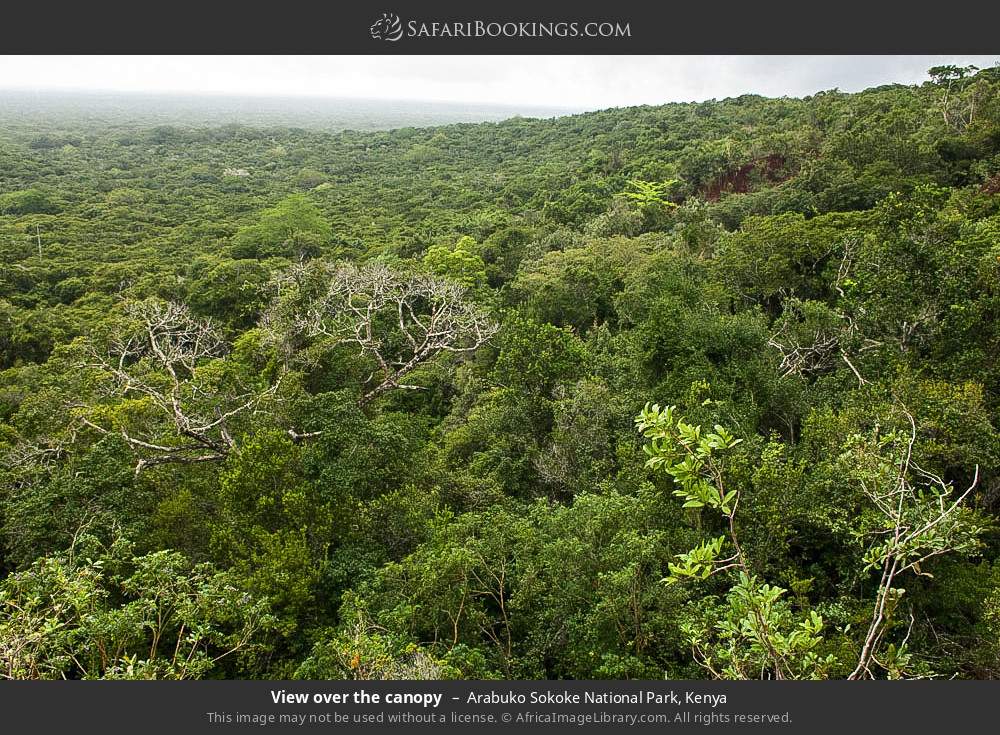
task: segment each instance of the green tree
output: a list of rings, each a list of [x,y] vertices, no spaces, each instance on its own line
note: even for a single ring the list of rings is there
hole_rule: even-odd
[[[424,265],[433,273],[453,280],[468,288],[480,288],[486,284],[486,267],[479,253],[479,246],[471,236],[463,236],[453,246],[441,245],[434,245],[429,248],[423,259]]]
[[[105,547],[89,536],[80,536],[67,552],[41,557],[28,568],[0,581],[0,677],[21,679],[96,678],[131,679],[188,679],[241,671],[236,661],[260,649],[272,621],[266,605],[234,586],[231,576],[205,564],[194,565],[178,553],[165,550],[137,556],[128,542],[120,539]]]
[[[723,606],[710,599],[708,611],[699,611],[683,625],[698,662],[717,678],[773,677],[777,679],[825,677],[838,663],[835,654],[824,652],[823,615],[811,608],[796,616],[786,597],[787,590],[761,581],[741,541],[736,515],[743,495],[741,487],[728,484],[723,456],[742,441],[718,424],[710,433],[676,415],[675,408],[648,404],[636,419],[637,428],[646,439],[647,467],[667,473],[673,480],[673,494],[684,500],[683,507],[694,510],[711,509],[721,515],[727,532],[677,556],[664,582],[672,584],[685,580],[704,580],[724,572],[736,577]],[[973,512],[962,506],[977,483],[955,496],[951,484],[913,464],[913,449],[918,429],[912,416],[903,410],[912,427],[909,436],[892,432],[872,437],[850,436],[841,458],[848,478],[859,485],[866,503],[853,531],[863,548],[855,562],[863,571],[880,573],[870,619],[858,647],[857,662],[846,678],[875,678],[879,669],[892,678],[906,676],[913,664],[905,639],[897,645],[886,638],[904,590],[896,585],[906,573],[924,574],[920,565],[942,554],[967,554],[977,549],[983,528]],[[727,541],[733,554],[722,556]]]
[[[232,255],[238,259],[263,259],[276,256],[291,258],[316,257],[329,246],[332,236],[332,228],[317,206],[304,194],[289,195],[273,207],[260,212],[255,223],[240,228],[233,238]]]

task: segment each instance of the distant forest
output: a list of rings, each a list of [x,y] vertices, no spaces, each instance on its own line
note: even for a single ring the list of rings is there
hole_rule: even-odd
[[[436,102],[405,100],[353,99],[295,96],[284,97],[205,94],[187,95],[166,93],[72,92],[0,90],[0,116],[7,126],[24,132],[41,129],[75,131],[90,127],[131,129],[137,126],[177,125],[185,127],[240,125],[254,127],[284,126],[292,128],[332,130],[385,130],[403,127],[443,125],[466,122],[500,121],[518,116],[544,118],[579,112],[555,107],[489,105],[478,103]]]
[[[0,678],[515,678],[995,678],[1000,669],[1000,69],[932,68],[926,83],[776,100],[758,96],[531,118],[508,111],[337,101],[301,113],[262,100],[256,113],[190,100],[154,111],[143,99],[0,97]]]

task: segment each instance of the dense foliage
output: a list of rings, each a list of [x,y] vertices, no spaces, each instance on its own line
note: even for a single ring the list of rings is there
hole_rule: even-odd
[[[559,118],[359,132],[277,127],[159,125],[53,115],[27,123],[13,111],[0,117],[0,677],[603,678],[1000,677],[1000,94],[1000,73],[945,67],[924,84],[786,100],[756,97],[603,111]]]

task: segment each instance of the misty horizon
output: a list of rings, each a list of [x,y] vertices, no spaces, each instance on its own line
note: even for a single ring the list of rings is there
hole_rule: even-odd
[[[928,80],[927,69],[940,65],[975,65],[982,69],[996,65],[1000,57],[979,55],[759,56],[308,56],[0,56],[0,92],[138,95],[383,101],[453,104],[579,112],[646,105],[717,100],[751,94],[767,97],[803,97],[834,88],[848,93],[886,84],[919,84]]]

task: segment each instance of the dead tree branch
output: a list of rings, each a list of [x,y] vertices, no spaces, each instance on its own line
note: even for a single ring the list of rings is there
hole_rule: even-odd
[[[406,380],[416,369],[445,353],[468,353],[485,344],[498,330],[498,326],[466,298],[464,287],[447,280],[423,274],[404,275],[379,262],[365,265],[315,266],[324,284],[312,295],[304,295],[305,266],[300,266],[286,274],[275,290],[279,296],[278,303],[265,318],[264,327],[285,344],[300,339],[326,339],[327,346],[353,345],[371,364],[371,373],[363,384],[359,404],[364,405],[392,390],[418,390],[423,388]],[[292,301],[282,300],[282,294]]]
[[[162,421],[132,429],[128,420],[109,418],[106,405],[77,405],[81,424],[104,435],[117,435],[139,455],[136,472],[155,464],[204,462],[224,459],[235,445],[230,425],[236,418],[261,412],[278,389],[280,378],[269,386],[253,385],[235,375],[224,363],[226,344],[210,321],[197,318],[183,305],[150,299],[125,304],[126,320],[122,331],[110,337],[103,347],[91,341],[85,367],[97,371],[102,392],[109,398],[136,400],[151,407]]]

